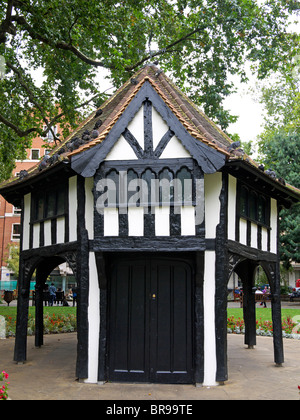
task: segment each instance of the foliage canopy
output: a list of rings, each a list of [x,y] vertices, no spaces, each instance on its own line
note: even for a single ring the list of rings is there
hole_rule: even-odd
[[[296,68],[289,78],[284,78],[278,77],[275,82],[264,87],[262,91],[261,101],[264,103],[266,111],[264,131],[260,136],[258,143],[259,149],[260,159],[265,165],[265,167],[273,170],[288,183],[300,189],[300,90],[300,67],[298,62],[299,69]],[[300,203],[293,205],[291,209],[283,209],[280,213],[280,241],[281,259],[285,268],[290,268],[292,261],[300,262]]]
[[[287,32],[287,23],[291,13],[300,9],[299,1],[283,0],[269,0],[263,3],[252,0],[128,0],[91,0],[87,1],[75,0],[2,0],[0,7],[0,56],[5,58],[5,74],[0,83],[0,177],[10,176],[14,159],[22,158],[31,138],[37,135],[44,135],[59,121],[63,129],[63,135],[82,118],[84,111],[82,104],[99,106],[104,98],[97,73],[100,68],[108,70],[115,89],[148,61],[158,59],[161,68],[170,74],[173,79],[203,110],[225,130],[235,119],[222,105],[222,100],[234,90],[233,84],[228,81],[228,74],[238,74],[243,82],[247,80],[243,62],[250,59],[259,78],[263,78],[271,71],[279,69],[286,71],[291,65],[291,56],[297,52],[298,36]],[[31,72],[40,68],[44,74],[42,80],[36,81]]]

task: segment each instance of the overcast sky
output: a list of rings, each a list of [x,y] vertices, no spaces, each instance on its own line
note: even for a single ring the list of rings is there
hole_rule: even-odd
[[[250,89],[251,87],[255,88],[256,78],[254,76],[250,76],[250,69],[247,73],[250,79],[249,83],[241,85],[237,80],[236,85],[238,88],[238,92],[226,99],[225,104],[226,109],[231,110],[231,114],[240,116],[237,123],[230,125],[227,132],[240,134],[239,135],[242,141],[246,141],[255,140],[256,138],[262,131],[263,117],[262,119],[263,107],[261,104],[260,105],[254,96],[255,89],[252,92]],[[300,32],[300,16],[294,16],[291,18],[290,31]]]
[[[262,105],[258,102],[254,96],[255,89],[251,91],[250,88],[255,87],[256,79],[253,75],[252,77],[250,70],[246,70],[249,77],[249,83],[245,84],[240,84],[237,79],[239,78],[233,79],[238,89],[237,93],[233,94],[224,102],[225,108],[229,110],[232,115],[236,115],[239,117],[237,122],[229,126],[227,130],[232,134],[237,133],[240,137],[242,141],[254,141],[256,138],[262,131],[263,118],[262,117],[263,109]],[[104,69],[99,69],[98,75],[102,92],[112,86],[111,82],[106,79],[102,76],[109,73]],[[298,15],[298,23],[290,25],[292,31],[299,32],[300,24],[299,25],[300,19]],[[36,73],[37,82],[41,82],[42,78],[41,70],[39,69]],[[107,93],[113,93],[114,89],[110,89]]]
[[[238,92],[231,95],[224,101],[225,108],[232,112],[230,113],[239,117],[237,122],[228,127],[227,131],[233,134],[237,133],[240,137],[242,141],[246,141],[255,140],[256,138],[262,131],[263,117],[262,119],[263,107],[255,97],[254,92],[250,90],[250,87],[255,87],[256,78],[252,76],[248,84],[241,84],[236,81],[236,85],[238,88]]]

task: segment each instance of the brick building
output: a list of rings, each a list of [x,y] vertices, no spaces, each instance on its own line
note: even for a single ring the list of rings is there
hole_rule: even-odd
[[[16,288],[16,279],[13,273],[10,272],[7,267],[6,261],[8,257],[9,249],[9,244],[13,243],[18,244],[20,240],[21,209],[12,205],[5,200],[1,194],[0,196],[0,268],[1,266],[0,275],[0,290],[9,289],[7,290],[12,290]],[[17,176],[21,170],[28,170],[38,162],[45,155],[49,153],[54,144],[52,134],[50,131],[46,140],[49,142],[49,149],[47,149],[47,144],[44,139],[39,136],[32,140],[32,144],[30,149],[27,149],[27,158],[22,161],[17,161],[12,176]],[[53,131],[56,131],[56,126]]]

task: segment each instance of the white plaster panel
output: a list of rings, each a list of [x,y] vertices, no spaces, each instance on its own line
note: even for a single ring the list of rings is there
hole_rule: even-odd
[[[130,122],[128,126],[128,130],[131,132],[138,142],[142,149],[144,149],[144,124],[143,109],[143,105],[136,114],[131,122]]]
[[[57,224],[56,226],[57,230],[56,235],[56,242],[59,243],[64,243],[65,241],[65,218],[63,217],[61,217],[57,219],[56,224]]]
[[[33,248],[37,248],[39,247],[40,239],[40,222],[33,224]]]
[[[144,208],[142,207],[129,207],[128,210],[128,236],[144,236]]]
[[[104,236],[118,236],[119,234],[119,216],[118,209],[114,208],[110,208],[106,207],[105,209],[104,207]]]
[[[207,238],[216,238],[216,228],[219,223],[220,219],[220,202],[219,197],[221,192],[222,184],[222,174],[217,172],[213,174],[205,174],[204,178],[205,186],[205,227],[206,231],[205,236]]]
[[[155,235],[158,236],[170,236],[170,211],[169,207],[155,207]]]
[[[88,232],[89,239],[93,239],[94,237],[94,196],[92,190],[93,190],[94,182],[94,178],[92,177],[90,178],[86,178],[85,181],[85,191],[86,197],[85,206],[86,224],[86,228]]]
[[[261,231],[262,237],[262,250],[264,251],[268,251],[268,232],[266,228],[262,228],[262,233]]]
[[[271,198],[270,220],[271,233],[270,236],[270,252],[275,253],[277,253],[277,214],[277,202],[276,200]]]
[[[196,231],[195,230],[195,208],[192,206],[185,206],[181,207],[181,235],[195,235]]]
[[[257,239],[257,235],[258,229],[256,224],[255,223],[251,223],[251,247],[256,248],[258,247]]]
[[[89,294],[88,317],[88,323],[89,327],[88,334],[88,378],[84,381],[87,383],[98,383],[98,373],[99,351],[99,344],[100,322],[100,310],[99,306],[100,296],[98,277],[95,255],[94,253],[89,253]]]
[[[236,232],[235,233],[236,225],[236,196],[237,182],[236,178],[232,177],[233,176],[229,175],[228,192],[228,239],[233,240],[235,240],[235,236]]]
[[[153,137],[153,146],[154,150],[155,150],[161,139],[168,130],[169,128],[168,126],[161,116],[156,110],[153,106],[152,109],[152,117]]]
[[[69,240],[70,242],[78,240],[77,239],[77,176],[76,176],[69,178]]]
[[[247,220],[241,218],[240,220],[239,227],[239,233],[240,239],[239,237],[239,242],[244,245],[247,245]]]
[[[52,244],[51,237],[51,220],[48,220],[44,222],[44,245],[47,246],[51,245]]]
[[[160,159],[179,158],[189,158],[191,157],[190,153],[186,150],[182,144],[177,138],[176,136],[173,136],[169,141],[167,145],[162,153],[160,157]]]
[[[31,201],[31,193],[24,195],[24,207],[23,226],[23,236],[22,249],[25,250],[29,249],[30,233],[30,221]]]
[[[216,379],[216,347],[215,324],[215,265],[216,259],[214,251],[205,251],[204,268],[203,300],[204,308],[204,379],[203,386],[213,386],[217,385]]]
[[[121,135],[106,157],[105,159],[106,161],[113,160],[135,160],[138,158],[137,157],[134,151],[125,138]]]

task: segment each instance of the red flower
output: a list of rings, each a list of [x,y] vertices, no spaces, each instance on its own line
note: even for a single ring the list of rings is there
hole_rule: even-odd
[[[5,379],[6,379],[10,376],[4,371],[2,371],[2,373]]]

